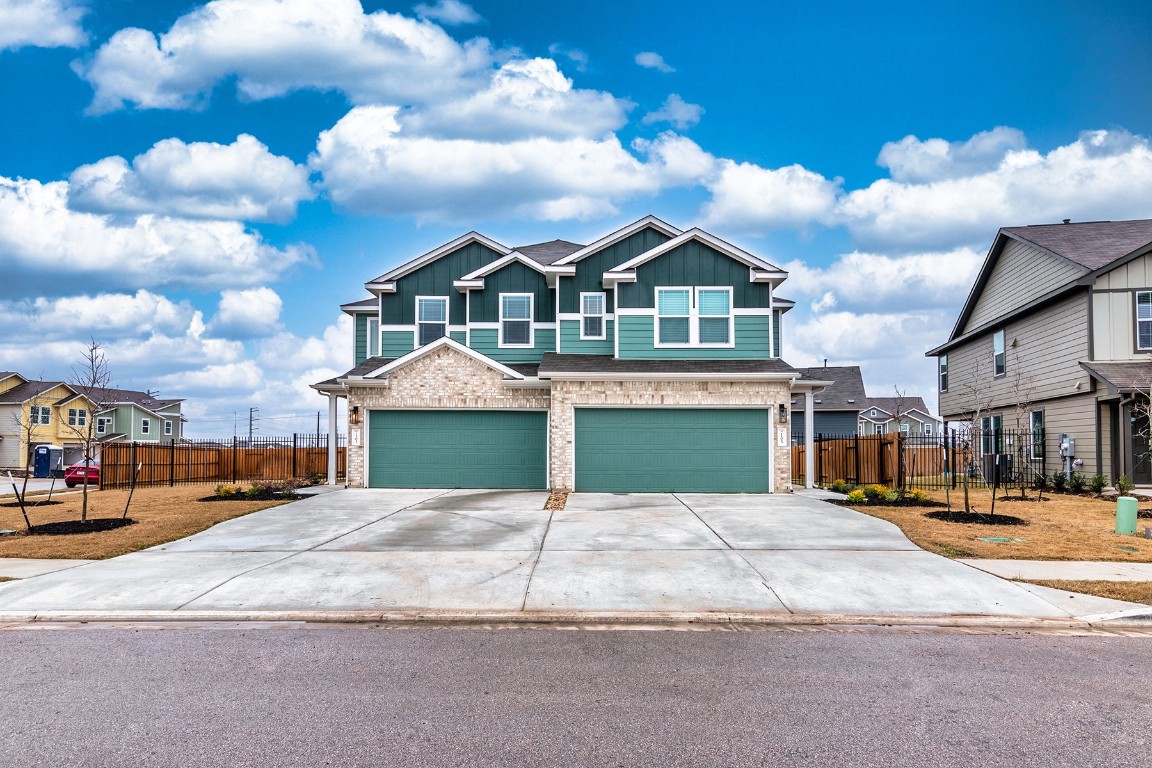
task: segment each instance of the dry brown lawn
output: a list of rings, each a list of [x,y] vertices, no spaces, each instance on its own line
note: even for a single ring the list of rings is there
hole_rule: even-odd
[[[1152,540],[1137,536],[1120,536],[1115,533],[1115,503],[1087,497],[1046,493],[1044,502],[1036,501],[1034,491],[1030,501],[997,501],[995,513],[1015,516],[1028,521],[1026,526],[963,524],[937,520],[926,517],[927,508],[862,505],[853,507],[864,513],[895,523],[915,544],[924,549],[951,557],[1005,559],[1152,562]],[[987,492],[978,492],[971,495],[973,511],[989,513],[990,498]],[[984,542],[979,537],[1003,537],[1024,539],[1018,542]],[[962,498],[955,492],[952,496],[952,509],[962,511]],[[1152,526],[1152,519],[1139,518],[1138,533],[1142,534],[1145,525]],[[944,501],[943,491],[933,491],[928,494],[937,501]],[[1141,509],[1151,506],[1145,501]]]
[[[1152,604],[1152,582],[1085,581],[1063,580],[1039,580],[1027,582],[1052,588],[1130,602]]]
[[[0,529],[14,529],[18,533],[0,536],[0,557],[86,559],[104,559],[146,548],[191,535],[226,520],[286,503],[282,501],[233,501],[199,502],[200,498],[213,495],[214,485],[194,485],[171,488],[138,488],[133,495],[128,514],[137,524],[101,532],[64,535],[28,535],[19,507],[0,506]],[[70,492],[53,494],[53,499],[64,503],[49,506],[33,507],[37,498],[29,494],[28,516],[33,525],[80,519],[81,493]],[[126,490],[89,490],[89,518],[121,517],[129,496]],[[15,496],[0,497],[0,505],[15,501]]]

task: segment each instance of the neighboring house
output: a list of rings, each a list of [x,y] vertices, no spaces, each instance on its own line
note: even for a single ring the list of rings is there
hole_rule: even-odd
[[[61,446],[63,467],[83,460],[83,436],[90,423],[94,428],[94,436],[99,443],[120,440],[170,442],[182,439],[185,419],[180,412],[182,400],[157,400],[147,393],[129,390],[87,388],[56,381],[30,380],[14,372],[0,372],[0,469],[25,470],[34,449],[40,445]],[[32,424],[31,441],[19,424],[28,422]]]
[[[788,274],[764,260],[697,228],[685,231],[649,216],[585,246],[561,240],[511,248],[473,231],[365,283],[373,298],[341,306],[354,319],[353,366],[346,374],[313,387],[329,396],[330,434],[336,430],[336,398],[348,398],[348,485],[377,487],[513,487],[591,491],[775,491],[791,487],[788,405],[794,392],[809,392],[827,381],[802,381],[800,373],[780,359],[780,319],[793,302],[778,300],[774,291]]]
[[[866,400],[865,388],[859,366],[822,366],[810,368],[797,368],[803,378],[829,380],[832,384],[814,395],[814,429],[816,434],[828,437],[842,437],[855,435],[862,408]],[[791,401],[792,418],[791,435],[795,443],[803,442],[805,437],[805,397],[793,397]]]
[[[915,436],[926,437],[941,436],[943,432],[943,421],[932,415],[921,397],[897,397],[867,398],[859,413],[859,434],[883,434],[899,431]]]
[[[938,358],[941,415],[948,421],[962,421],[980,411],[980,424],[985,433],[980,452],[1013,452],[1002,435],[1019,428],[1016,439],[1027,441],[1028,460],[1049,472],[1060,467],[1059,440],[1062,433],[1073,439],[1080,472],[1105,475],[1113,482],[1123,474],[1142,484],[1152,483],[1148,459],[1148,393],[1152,376],[1152,220],[1072,223],[1006,228],[999,230],[948,341],[927,354]]]

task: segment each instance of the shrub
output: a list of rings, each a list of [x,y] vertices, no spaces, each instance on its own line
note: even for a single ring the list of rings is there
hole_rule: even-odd
[[[306,478],[307,486],[314,486],[319,485],[325,481],[326,477],[325,475],[319,472],[309,472]]]
[[[1067,478],[1061,471],[1054,471],[1050,478],[1053,490],[1061,493],[1065,492],[1067,484]]]
[[[1034,485],[1037,491],[1044,492],[1050,489],[1050,476],[1043,472],[1036,472],[1034,480]]]
[[[1123,495],[1128,495],[1135,487],[1131,479],[1129,479],[1127,475],[1121,475],[1116,484],[1117,490]]]
[[[863,487],[862,490],[866,498],[871,501],[882,498],[889,490],[886,486],[875,484],[871,484]]]
[[[269,500],[275,498],[296,498],[296,489],[306,485],[304,481],[294,479],[290,480],[254,481],[246,494],[249,499],[258,500]]]
[[[1072,493],[1076,494],[1080,494],[1085,491],[1087,483],[1087,479],[1081,472],[1073,472],[1069,479],[1069,487]]]
[[[832,482],[827,488],[833,492],[846,494],[854,490],[855,485],[847,482],[845,480],[839,479]]]
[[[1098,495],[1102,493],[1104,489],[1108,484],[1108,478],[1102,474],[1098,473],[1089,478],[1088,485],[1093,493]]]
[[[929,496],[926,492],[920,489],[914,489],[909,492],[908,496],[914,500],[920,502],[928,500]]]
[[[884,503],[898,503],[902,498],[902,493],[898,490],[888,490],[879,497]]]
[[[230,498],[240,494],[241,490],[238,486],[226,484],[221,484],[216,486],[215,493],[216,496],[222,498]]]
[[[856,489],[849,492],[847,496],[847,502],[854,504],[863,504],[867,502],[867,498],[864,489]]]

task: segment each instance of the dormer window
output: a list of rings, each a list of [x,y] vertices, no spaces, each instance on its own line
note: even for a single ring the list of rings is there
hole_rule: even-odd
[[[728,287],[656,288],[656,346],[680,346],[724,347],[732,346],[733,335],[732,322],[732,289]]]
[[[447,335],[447,327],[448,301],[447,297],[417,297],[418,346],[423,346]]]
[[[605,313],[606,302],[604,293],[581,293],[581,340],[602,340],[606,338]]]
[[[500,347],[533,347],[532,319],[533,305],[533,294],[500,294]]]

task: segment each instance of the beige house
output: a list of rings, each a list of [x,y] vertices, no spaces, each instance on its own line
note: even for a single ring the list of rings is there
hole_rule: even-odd
[[[1148,396],[1152,381],[1152,220],[1069,223],[1000,229],[947,342],[926,353],[939,359],[939,412],[945,421],[963,421],[979,411],[979,424],[986,436],[979,449],[983,452],[1009,452],[1004,435],[1028,442],[1027,450],[1016,451],[1039,470],[1051,472],[1061,467],[1061,436],[1072,440],[1076,470],[1088,475],[1103,474],[1112,482],[1124,474],[1140,485],[1152,483],[1148,457]]]

